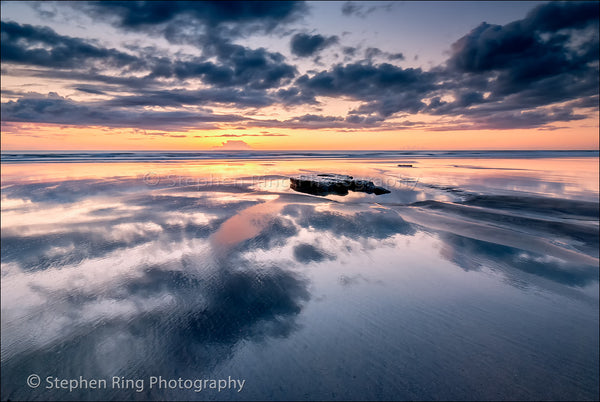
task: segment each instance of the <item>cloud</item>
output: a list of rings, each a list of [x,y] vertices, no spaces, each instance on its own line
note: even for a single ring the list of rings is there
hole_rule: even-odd
[[[501,112],[474,117],[476,128],[496,129],[534,128],[542,126],[546,124],[559,121],[564,122],[579,120],[586,118],[584,114],[576,114],[568,107],[545,108],[545,109],[529,111],[517,111]]]
[[[279,1],[275,2],[267,1],[237,2],[207,1],[198,2],[192,1],[139,1],[135,2],[123,1],[114,1],[108,2],[99,1],[86,4],[80,8],[94,17],[107,19],[117,26],[127,29],[145,29],[157,32],[155,27],[161,25],[165,28],[162,33],[176,30],[176,25],[184,21],[195,25],[200,24],[210,29],[217,28],[228,25],[247,25],[258,24],[263,30],[270,31],[282,22],[288,22],[300,17],[306,10],[305,3],[297,1]]]
[[[296,74],[296,67],[286,63],[284,58],[279,52],[270,52],[263,48],[254,49],[231,42],[235,37],[246,36],[259,31],[269,32],[282,23],[288,23],[301,17],[306,10],[306,5],[302,2],[293,1],[285,2],[230,2],[208,1],[199,2],[179,1],[166,2],[160,1],[142,1],[138,2],[117,1],[113,2],[94,2],[82,4],[76,3],[71,6],[96,18],[108,21],[122,29],[143,32],[152,36],[164,36],[170,43],[193,45],[201,51],[202,56],[181,60],[164,57],[159,58],[145,55],[144,59],[153,61],[148,65],[151,71],[147,78],[153,79],[174,78],[181,81],[192,79],[200,79],[206,84],[220,88],[236,86],[251,89],[277,88],[288,83]]]
[[[110,67],[122,67],[126,66],[130,69],[137,70],[143,67],[143,62],[134,56],[116,50],[99,47],[91,44],[82,39],[59,35],[49,27],[38,27],[25,24],[21,25],[17,23],[0,21],[0,29],[2,38],[1,57],[3,63],[15,63],[60,68],[82,68],[93,62],[101,62]]]
[[[212,149],[225,150],[248,150],[253,149],[247,143],[241,140],[228,140],[224,142],[219,146],[212,147],[214,148]]]
[[[283,104],[287,106],[294,105],[314,105],[318,104],[317,100],[315,99],[314,94],[303,92],[297,87],[291,86],[292,87],[277,90],[274,94],[278,100],[280,100]]]
[[[113,99],[106,101],[106,105],[114,107],[131,107],[150,106],[177,107],[194,105],[225,104],[240,108],[249,107],[262,107],[271,105],[277,102],[275,98],[260,90],[254,90],[211,88],[193,91],[180,89],[168,90],[138,90],[136,95],[115,96]]]
[[[284,58],[280,53],[267,51],[263,48],[253,49],[230,43],[221,39],[217,40],[209,39],[204,50],[208,56],[184,60],[173,59],[145,54],[134,55],[89,44],[83,40],[57,34],[49,28],[2,22],[2,62],[13,63],[84,71],[79,75],[79,79],[98,80],[121,85],[146,87],[150,84],[156,84],[157,79],[171,78],[183,81],[192,78],[202,79],[205,83],[222,88],[236,86],[258,89],[281,87],[296,76],[296,67],[286,63]],[[144,77],[111,76],[103,77],[100,72],[116,67],[123,68],[128,72],[140,72],[148,71],[148,75]],[[47,71],[50,76],[61,77],[61,71]],[[84,68],[92,65],[96,69],[86,74]],[[207,61],[206,57],[216,57],[218,62]],[[44,45],[49,49],[38,47]]]
[[[399,52],[397,53],[393,53],[391,54],[387,53],[387,58],[390,60],[404,60],[405,58],[403,53]]]
[[[287,83],[296,75],[296,68],[284,62],[284,57],[279,53],[269,52],[263,48],[252,49],[239,45],[224,42],[218,43],[212,42],[209,49],[204,49],[208,56],[216,56],[220,63],[209,62],[204,58],[195,58],[187,61],[175,60],[177,61],[162,60],[153,67],[150,77],[155,78],[176,78],[181,81],[191,78],[200,78],[204,83],[220,87],[246,86],[250,89],[261,89],[278,87]]]
[[[104,95],[107,94],[103,91],[99,89],[94,88],[93,86],[85,85],[81,85],[73,88],[76,89],[76,90],[87,93],[100,95]]]
[[[144,132],[143,135],[150,136],[158,136],[176,138],[187,138],[187,136],[183,134],[173,134],[162,132]]]
[[[297,56],[302,57],[307,57],[312,56],[329,46],[339,42],[339,38],[336,36],[325,37],[319,34],[311,35],[300,33],[293,36],[291,40],[291,52]]]
[[[288,136],[287,134],[267,133],[263,133],[259,134],[228,134],[214,135],[196,136],[194,137],[201,138],[229,138],[250,137],[279,137]]]
[[[381,49],[373,47],[370,47],[365,50],[365,58],[369,60],[370,62],[373,58],[378,57],[383,57],[391,61],[394,60],[404,60],[404,55],[401,53],[391,53],[383,51]]]
[[[153,111],[140,108],[132,108],[124,109],[111,107],[102,102],[90,103],[76,102],[50,92],[46,97],[23,97],[19,100],[2,103],[1,114],[2,121],[47,123],[89,126],[122,127],[132,127],[146,129],[178,129],[205,127],[207,129],[217,128],[211,123],[222,122],[232,122],[244,120],[242,116],[232,115],[220,115],[201,111],[197,112],[184,110],[168,111]]]
[[[463,73],[483,74],[493,72],[500,73],[492,88],[497,94],[513,93],[547,78],[559,76],[566,77],[576,74],[586,76],[598,70],[588,64],[598,60],[598,20],[599,4],[595,2],[563,4],[551,3],[538,6],[523,19],[502,26],[483,23],[461,38],[452,45],[452,54],[447,63],[450,68]],[[573,42],[583,38],[587,39],[576,47]]]
[[[551,2],[544,4],[538,6],[528,13],[524,21],[532,28],[545,32],[554,32],[568,28],[579,29],[598,25],[598,16],[600,9],[598,2],[568,2]]]
[[[343,15],[349,16],[352,15],[356,15],[360,10],[364,8],[364,6],[348,1],[342,5],[342,9],[341,10]]]
[[[329,69],[300,77],[294,82],[299,94],[305,98],[321,96],[344,97],[363,102],[358,108],[349,112],[347,122],[354,122],[379,116],[382,121],[400,112],[413,114],[421,112],[445,116],[456,116],[463,120],[462,128],[525,128],[538,127],[556,121],[569,121],[582,119],[586,116],[574,111],[576,101],[594,107],[592,100],[597,98],[598,90],[598,3],[551,4],[538,6],[523,19],[502,26],[483,23],[452,45],[452,52],[446,64],[426,72],[419,69],[406,69],[386,63],[376,64],[370,59],[383,54],[379,48],[369,48],[365,51],[368,61],[336,65]],[[558,19],[538,24],[542,18]],[[451,96],[455,100],[443,101],[443,96]],[[573,15],[562,18],[570,9]]]
[[[372,47],[370,47],[365,50],[365,56],[367,59],[371,59],[382,54],[383,53],[380,49]]]
[[[302,2],[220,2],[216,1],[194,2],[185,1],[163,2],[159,1],[117,2],[96,2],[78,7],[94,17],[108,20],[116,26],[127,30],[142,31],[150,35],[164,36],[170,42],[176,44],[187,44],[197,47],[202,53],[202,57],[188,58],[184,60],[175,60],[165,57],[153,61],[149,78],[175,78],[181,81],[189,79],[200,79],[206,84],[220,88],[236,86],[251,89],[278,88],[288,83],[297,74],[295,66],[285,63],[285,59],[279,52],[271,52],[263,48],[252,49],[232,42],[235,37],[246,36],[259,31],[269,32],[282,23],[287,23],[301,17],[307,6]]]
[[[343,15],[348,16],[354,16],[362,18],[366,18],[370,14],[379,9],[383,9],[389,11],[394,5],[393,3],[389,3],[385,5],[372,5],[367,8],[365,4],[358,3],[354,1],[346,1],[342,6],[341,10]]]
[[[519,78],[527,80],[540,79],[548,75],[560,73],[572,68],[579,70],[583,68],[587,62],[592,61],[597,57],[597,34],[594,41],[594,35],[590,36],[591,42],[586,43],[575,49],[568,45],[572,38],[571,33],[555,31],[549,31],[542,25],[535,25],[533,21],[537,20],[537,14],[544,11],[545,7],[538,7],[523,20],[513,22],[503,26],[490,24],[484,22],[452,45],[452,55],[447,64],[461,72],[480,73],[495,70],[509,70]],[[556,24],[562,29],[597,29],[597,22],[598,4],[594,3],[579,4],[575,3],[572,7],[577,14],[577,8],[593,9],[595,4],[596,19],[587,16],[580,21],[572,21],[572,26],[561,26],[567,24]],[[537,70],[533,71],[532,64],[537,60]],[[549,34],[546,38],[541,34]]]
[[[342,52],[345,56],[345,60],[351,59],[353,57],[357,54],[358,48],[350,46],[346,46],[342,48]]]
[[[260,31],[266,32],[300,17],[303,3],[236,3],[231,7],[216,3],[174,2],[100,2],[66,4],[71,7],[110,22],[121,29],[164,37],[172,43],[195,46],[195,53],[172,53],[138,45],[126,46],[127,51],[104,47],[93,41],[58,34],[50,28],[2,21],[2,73],[31,79],[70,81],[69,88],[84,94],[103,95],[84,102],[57,96],[34,96],[6,89],[2,94],[11,96],[2,105],[2,121],[174,130],[218,128],[219,123],[240,122],[241,126],[344,129],[408,127],[393,121],[402,114],[427,114],[441,118],[427,126],[430,130],[540,128],[552,123],[582,120],[598,109],[598,2],[541,3],[522,19],[502,25],[482,23],[454,42],[445,63],[427,70],[401,67],[392,62],[405,59],[402,53],[391,53],[375,47],[347,46],[340,49],[345,61],[300,75],[297,67],[280,53],[262,47],[252,48],[234,43],[234,39]],[[329,97],[357,102],[345,115],[331,116],[307,113],[282,120],[253,118],[259,109],[277,106],[315,106],[314,110],[322,110]],[[339,42],[338,37],[296,32],[290,42],[292,53],[300,57],[317,56],[320,51]],[[345,15],[365,15],[372,9],[358,3],[344,3]],[[228,108],[232,112],[217,114],[212,109]],[[448,116],[454,121],[451,125],[445,124]],[[364,52],[364,60],[356,60]]]
[[[379,64],[363,63],[353,63],[344,65],[338,64],[330,70],[317,73],[312,76],[304,75],[298,78],[295,83],[304,94],[309,94],[313,96],[327,96],[334,97],[345,96],[365,102],[357,111],[365,114],[376,113],[385,118],[399,111],[416,113],[426,106],[421,99],[436,88],[435,82],[437,78],[435,74],[417,69],[409,68],[405,69],[386,63]]]

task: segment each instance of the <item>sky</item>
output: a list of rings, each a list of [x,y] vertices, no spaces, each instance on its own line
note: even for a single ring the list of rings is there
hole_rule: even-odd
[[[45,2],[1,1],[1,150],[200,150],[223,149],[292,150],[541,149],[599,149],[599,2],[415,2],[215,2],[157,1]]]

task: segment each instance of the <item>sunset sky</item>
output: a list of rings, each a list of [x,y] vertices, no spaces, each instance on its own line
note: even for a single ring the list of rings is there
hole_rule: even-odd
[[[1,1],[2,150],[93,150],[322,149],[326,150],[445,149],[598,149],[599,110],[599,2],[589,2],[176,2],[33,2]]]

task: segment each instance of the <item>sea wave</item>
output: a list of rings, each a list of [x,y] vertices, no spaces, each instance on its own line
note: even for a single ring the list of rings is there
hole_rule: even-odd
[[[500,159],[582,157],[599,157],[600,152],[596,150],[564,150],[542,151],[519,150],[481,151],[413,151],[407,150],[405,151],[163,151],[43,151],[5,151],[0,154],[0,163],[41,162],[137,162],[185,160],[241,159],[245,160],[278,159],[386,159],[409,158],[495,158]]]

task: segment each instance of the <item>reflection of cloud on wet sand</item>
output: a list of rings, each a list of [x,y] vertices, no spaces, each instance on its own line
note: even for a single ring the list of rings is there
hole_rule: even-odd
[[[569,286],[585,286],[592,283],[598,282],[599,278],[598,270],[596,265],[575,264],[571,262],[538,253],[526,252],[520,249],[444,232],[441,236],[444,245],[439,254],[465,270],[479,270],[485,267],[499,270],[516,282],[526,283],[527,279],[523,277],[522,273],[530,274]]]
[[[447,203],[430,200],[411,204],[412,208],[400,211],[402,215],[432,231],[438,232],[443,244],[440,255],[466,270],[479,270],[484,267],[500,270],[514,284],[525,284],[531,280],[522,274],[529,274],[565,285],[582,287],[599,281],[597,266],[599,238],[598,226],[594,222],[598,215],[598,203],[533,196],[515,196],[475,195],[460,203]]]
[[[412,235],[416,232],[412,225],[404,220],[399,214],[391,210],[366,210],[348,214],[338,213],[333,211],[323,210],[319,210],[311,205],[291,204],[282,209],[282,214],[293,217],[299,226],[317,231],[325,232],[329,232],[334,235],[342,236],[346,236],[353,239],[364,238],[384,239],[395,234],[399,234]]]
[[[424,201],[411,204],[413,206],[442,212],[449,215],[462,217],[477,222],[486,222],[496,226],[534,235],[544,238],[563,239],[572,242],[574,248],[594,257],[598,257],[599,237],[598,228],[589,224],[589,219],[593,219],[593,215],[598,213],[598,204],[587,202],[564,200],[549,200],[542,198],[525,197],[525,200],[520,200],[516,197],[500,197],[496,200],[486,197],[477,196],[462,204],[446,203],[435,201]],[[538,213],[536,217],[527,216],[524,212],[533,212]],[[573,219],[578,217],[586,217],[588,221]],[[479,204],[487,205],[486,209],[478,208]],[[559,219],[564,217],[571,218],[567,220]]]
[[[262,232],[270,223],[283,207],[283,204],[275,201],[270,201],[246,208],[228,219],[220,225],[219,229],[215,232],[211,239],[215,248],[216,247],[227,249],[232,247],[246,240],[254,238]]]
[[[15,316],[13,311],[3,318],[3,343],[22,350],[19,358],[6,359],[7,355],[3,352],[3,367],[9,375],[2,377],[3,388],[8,392],[15,387],[23,371],[32,370],[37,366],[44,373],[46,361],[55,361],[54,375],[64,377],[81,375],[92,377],[112,375],[127,367],[131,372],[120,373],[139,376],[146,374],[176,375],[178,371],[209,372],[215,365],[231,356],[234,346],[242,340],[259,341],[267,337],[285,337],[298,327],[294,320],[310,296],[307,288],[308,282],[299,274],[273,266],[258,270],[246,261],[211,262],[213,269],[206,269],[206,255],[188,255],[177,264],[170,263],[160,266],[141,267],[137,273],[118,276],[108,283],[86,288],[68,287],[51,288],[30,283],[31,294],[39,302]],[[21,322],[16,328],[4,326],[9,322]],[[43,336],[32,339],[24,331]],[[127,397],[127,393],[115,393],[111,397]],[[83,354],[88,365],[80,368]],[[77,272],[71,272],[71,276],[77,276]],[[36,397],[44,396],[36,392]]]
[[[127,375],[122,368],[138,373],[208,372],[233,356],[240,344],[290,336],[301,327],[298,319],[308,302],[315,299],[309,290],[313,272],[332,272],[335,284],[348,293],[368,283],[386,283],[363,272],[351,270],[357,253],[377,255],[384,248],[397,251],[398,268],[409,269],[408,259],[398,251],[410,252],[410,239],[421,230],[426,245],[439,244],[442,258],[465,270],[484,271],[485,267],[500,273],[511,286],[544,286],[543,280],[578,288],[599,282],[597,268],[584,262],[597,257],[592,251],[598,235],[582,220],[591,209],[581,209],[566,220],[569,205],[552,215],[540,210],[544,204],[538,203],[521,216],[502,208],[502,200],[472,199],[452,204],[429,201],[401,207],[338,202],[288,194],[270,194],[236,186],[220,186],[218,191],[195,191],[191,188],[129,188],[125,181],[114,181],[108,197],[103,196],[104,184],[96,181],[34,186],[24,189],[14,185],[3,189],[3,196],[12,200],[3,211],[2,247],[2,363],[9,376],[3,376],[2,385],[8,396],[25,372],[48,370],[47,361],[55,361],[60,376],[89,375]],[[538,247],[541,236],[554,237],[551,250],[564,250],[560,259]],[[40,209],[54,212],[43,222],[24,218]],[[572,249],[557,243],[559,238],[574,242]],[[126,398],[127,392],[106,397]],[[34,394],[14,394],[22,400]],[[34,197],[26,197],[27,190],[33,190]],[[582,260],[569,260],[574,254]],[[72,394],[74,400],[84,396]]]
[[[306,264],[314,261],[316,262],[320,262],[324,260],[330,260],[335,259],[335,256],[330,255],[325,251],[314,245],[306,243],[300,243],[294,247],[293,253],[296,260],[301,263]]]

